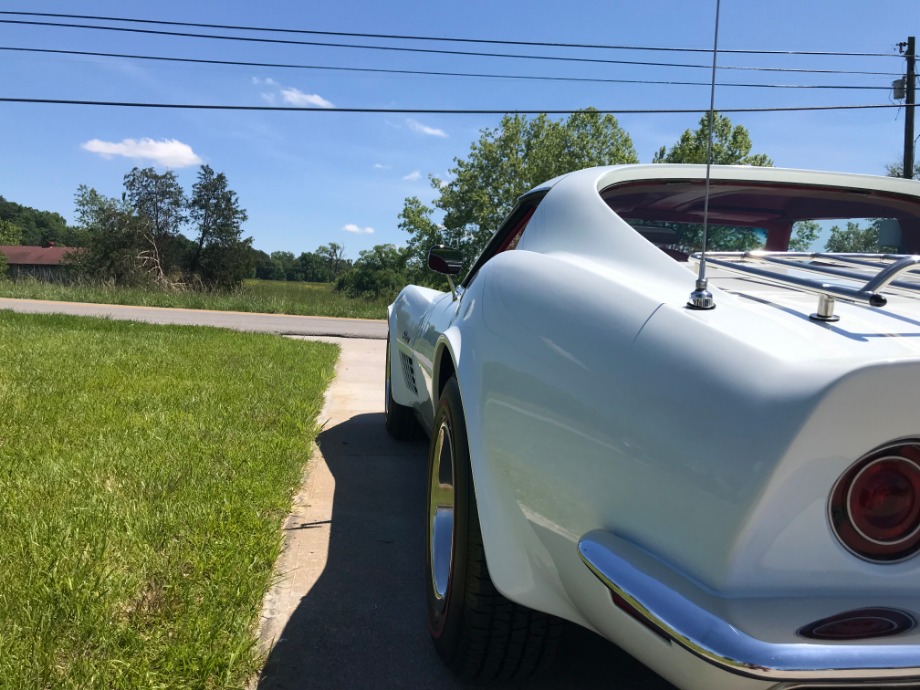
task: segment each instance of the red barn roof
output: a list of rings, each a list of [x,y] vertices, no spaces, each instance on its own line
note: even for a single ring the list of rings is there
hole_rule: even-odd
[[[75,248],[54,246],[45,247],[37,246],[12,246],[0,245],[0,252],[6,256],[8,265],[12,266],[21,265],[46,266],[55,266],[60,265],[65,255],[74,251],[79,251]]]

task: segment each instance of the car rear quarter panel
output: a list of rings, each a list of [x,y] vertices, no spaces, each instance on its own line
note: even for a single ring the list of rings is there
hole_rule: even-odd
[[[867,416],[861,399],[884,400],[886,391],[894,391],[901,401],[918,399],[910,382],[920,380],[920,365],[913,362],[847,374],[848,362],[802,364],[772,355],[760,345],[709,327],[706,314],[670,304],[564,259],[520,250],[501,254],[484,267],[463,300],[479,301],[475,321],[463,329],[464,349],[458,368],[470,436],[474,475],[490,571],[497,587],[511,599],[591,626],[589,609],[598,603],[582,596],[587,573],[577,556],[576,541],[589,530],[602,529],[617,533],[719,596],[807,596],[884,588],[890,593],[909,588],[920,574],[917,563],[881,567],[859,561],[837,544],[825,520],[826,500],[834,481],[847,466],[878,444],[919,431],[910,408],[882,402]]]
[[[464,401],[479,508],[491,574],[500,591],[519,602],[591,625],[577,614],[557,575],[555,545],[537,536],[542,532],[561,533],[574,558],[578,526],[600,518],[582,519],[579,513],[596,511],[597,501],[581,492],[586,487],[593,493],[606,478],[594,475],[590,460],[621,451],[606,438],[597,438],[597,429],[608,426],[611,391],[621,390],[622,361],[636,335],[658,303],[566,261],[531,252],[517,251],[501,254],[485,266],[462,299],[473,304],[476,318],[463,326],[463,354],[458,363],[460,385]],[[601,504],[617,497],[601,491]],[[610,437],[619,436],[618,429],[608,429]]]

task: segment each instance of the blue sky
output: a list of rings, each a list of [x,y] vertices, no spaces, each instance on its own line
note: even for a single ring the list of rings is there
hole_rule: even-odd
[[[628,109],[707,108],[709,87],[511,80],[360,73],[300,69],[215,66],[1,51],[0,80],[6,97],[151,102],[321,106],[324,112],[226,112],[0,103],[0,195],[22,204],[58,212],[73,221],[73,194],[81,183],[113,197],[121,193],[123,175],[135,165],[174,169],[188,190],[202,161],[227,175],[250,219],[244,228],[260,250],[304,252],[333,241],[343,244],[350,258],[378,243],[404,243],[397,217],[405,197],[415,195],[428,203],[434,196],[427,175],[445,176],[455,157],[465,157],[481,129],[497,125],[500,115],[351,114],[334,112],[336,107],[487,109]],[[715,0],[662,0],[561,3],[391,0],[387,2],[294,3],[277,0],[158,2],[20,0],[0,6],[5,11],[54,12],[161,20],[366,33],[671,47],[712,48]],[[648,80],[708,81],[707,69],[601,64],[404,53],[312,46],[277,45],[0,23],[0,46],[328,66]],[[898,42],[920,33],[920,4],[913,0],[770,0],[721,0],[720,48],[894,53]],[[903,110],[881,110],[737,114],[730,117],[750,130],[756,152],[767,153],[781,166],[884,174],[884,164],[902,159]],[[716,108],[891,103],[891,76],[784,73],[722,70],[719,82],[881,86],[879,90],[717,88]],[[356,43],[661,62],[707,64],[707,54],[593,51],[352,39]],[[903,58],[720,55],[719,65],[902,72]],[[699,120],[699,114],[623,115],[617,118],[631,136],[643,163]],[[295,39],[350,42],[344,39],[290,36]]]

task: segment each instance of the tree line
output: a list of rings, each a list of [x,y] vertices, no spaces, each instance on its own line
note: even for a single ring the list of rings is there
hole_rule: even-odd
[[[256,250],[254,277],[263,280],[320,282],[335,282],[339,276],[350,269],[353,262],[345,257],[345,247],[335,242],[318,247],[314,252],[303,252],[297,257],[290,251],[277,251],[270,254]]]
[[[0,245],[17,245],[40,246],[50,241],[69,246],[76,246],[72,243],[79,240],[79,233],[76,228],[68,226],[64,217],[57,213],[48,211],[42,211],[15,203],[0,196]]]

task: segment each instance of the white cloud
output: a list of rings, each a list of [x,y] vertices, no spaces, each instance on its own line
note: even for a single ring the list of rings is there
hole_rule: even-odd
[[[391,169],[391,166],[389,165],[378,163],[374,163],[372,168],[379,170],[387,170]]]
[[[370,227],[361,227],[355,224],[347,224],[341,228],[342,230],[350,233],[359,234],[374,234],[374,228]]]
[[[406,122],[410,129],[418,133],[430,136],[434,136],[443,138],[447,138],[448,134],[443,130],[427,126],[413,119],[407,119]]]
[[[189,145],[174,139],[155,140],[150,138],[136,139],[125,139],[120,142],[108,142],[97,139],[93,139],[82,144],[81,148],[92,153],[96,153],[106,159],[118,156],[140,160],[148,160],[163,166],[173,168],[181,168],[202,164],[203,160],[197,155]]]
[[[295,88],[282,88],[281,93],[284,103],[298,107],[313,106],[323,108],[334,108],[335,106],[329,101],[317,94],[307,94]]]
[[[267,87],[272,90],[261,92],[262,98],[272,105],[276,104],[279,100],[284,104],[296,107],[316,107],[333,109],[335,105],[318,94],[310,94],[293,87],[287,87],[270,78],[262,79],[252,76],[251,81],[254,86],[261,87]]]
[[[251,80],[252,84],[259,87],[280,88],[280,86],[274,79],[268,78],[263,79],[256,77],[252,77]],[[271,105],[275,104],[277,99],[276,97],[276,93],[269,91],[264,91],[260,94],[262,98]]]
[[[415,181],[420,179],[421,175],[420,171],[416,170],[402,177],[403,180],[410,181]]]

